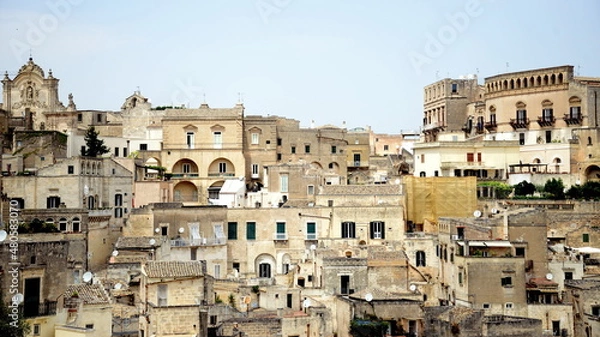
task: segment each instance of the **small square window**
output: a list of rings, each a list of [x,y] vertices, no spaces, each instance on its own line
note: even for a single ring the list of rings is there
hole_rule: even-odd
[[[140,144],[139,146],[139,150],[143,151],[147,151],[148,149],[148,145],[146,144]]]
[[[77,116],[77,120],[78,122],[82,122],[82,113],[79,113]]]
[[[305,145],[305,153],[310,153],[310,145]]]
[[[337,147],[334,145],[332,145],[331,148],[331,152],[332,154],[336,154],[337,152]]]
[[[483,303],[482,306],[483,309],[488,309],[490,308],[490,304],[488,303]]]
[[[582,241],[585,243],[589,242],[589,235],[588,233],[584,233],[582,236]]]
[[[72,165],[68,165],[68,174],[74,174],[74,166]]]
[[[41,333],[41,325],[39,324],[34,324],[33,327],[33,335],[35,336],[39,336]]]
[[[282,139],[281,138],[277,138],[277,146],[281,146],[282,144]]]
[[[389,149],[389,145],[384,145],[383,147],[384,151],[388,151]]]
[[[86,324],[85,327],[87,329],[94,329],[94,324]]]
[[[512,309],[514,306],[512,302],[508,302],[506,303],[505,304],[505,308],[508,309]]]
[[[296,152],[296,147],[295,146],[291,146],[291,154],[295,154]]]

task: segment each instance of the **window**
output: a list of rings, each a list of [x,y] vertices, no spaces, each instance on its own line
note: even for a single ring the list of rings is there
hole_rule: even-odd
[[[342,222],[341,227],[341,237],[344,238],[355,238],[355,223],[353,222]]]
[[[355,166],[357,167],[360,166],[361,162],[361,157],[360,153],[357,153],[353,154],[354,167]]]
[[[308,145],[305,145],[305,153],[310,153],[310,145],[306,144]]]
[[[316,223],[314,222],[307,222],[306,225],[306,239],[309,240],[317,240],[316,225]]]
[[[307,188],[307,194],[310,195],[314,195],[314,186],[312,185],[308,185]]]
[[[67,231],[67,219],[65,218],[60,218],[59,221],[59,229],[62,233],[63,232]]]
[[[77,218],[73,218],[72,223],[72,231],[75,232],[80,232],[81,230],[80,226],[80,222],[79,218],[75,217]]]
[[[490,304],[488,303],[483,303],[482,306],[483,309],[488,309],[490,308]]]
[[[277,146],[281,146],[282,144],[282,139],[281,138],[277,138]]]
[[[291,154],[295,154],[296,152],[296,146],[291,146]]]
[[[467,153],[467,162],[474,162],[474,153]]]
[[[85,156],[86,150],[86,148],[84,144],[80,149],[82,157],[83,156]]]
[[[284,222],[276,222],[276,235],[275,239],[278,240],[286,240],[287,238],[286,227],[286,223]]]
[[[74,166],[72,165],[68,165],[68,174],[74,174]]]
[[[463,273],[464,272],[460,271],[458,273],[458,281],[459,285],[463,285]]]
[[[219,168],[219,173],[226,173],[227,171],[227,163],[223,162],[221,162],[218,164]]]
[[[281,161],[282,159],[282,154],[281,153],[277,153],[276,157],[278,161]]]
[[[246,227],[246,239],[249,240],[256,240],[256,223],[254,222],[247,222]]]
[[[452,93],[457,93],[457,83],[452,83],[451,85]]]
[[[194,132],[187,132],[186,135],[186,144],[188,149],[193,149],[194,147]]]
[[[564,279],[567,280],[572,280],[573,278],[573,272],[564,272]]]
[[[80,122],[82,122],[82,113],[78,113],[77,117],[77,121]]]
[[[337,152],[337,147],[334,145],[332,145],[331,148],[331,152],[332,154],[336,154]]]
[[[595,305],[593,306],[592,307],[592,315],[595,316],[600,316],[600,306],[596,305]]]
[[[115,147],[114,150],[114,155],[115,157],[119,157],[119,150],[121,150],[117,147]]]
[[[259,165],[257,164],[252,164],[251,169],[252,176],[253,178],[257,178],[259,174]]]
[[[516,257],[525,257],[525,248],[523,247],[518,247],[516,248],[515,249],[515,253]]]
[[[421,159],[421,163],[425,163],[425,156],[423,153],[420,158]]]
[[[220,131],[217,131],[213,132],[213,142],[214,148],[218,149],[222,148],[222,134]]]
[[[270,278],[271,276],[271,265],[268,263],[263,263],[259,264],[259,277],[264,278]]]
[[[519,145],[525,145],[525,134],[523,133],[519,133]]]
[[[492,125],[496,125],[496,115],[497,114],[493,113],[489,115],[490,119],[490,124]]]
[[[60,197],[56,196],[51,196],[47,198],[47,209],[54,208],[58,208],[60,204]]]
[[[12,197],[11,202],[14,206],[14,204],[18,205],[18,208],[22,210],[23,209],[25,208],[25,203],[23,198],[13,198]]]
[[[370,235],[371,239],[385,239],[385,226],[384,222],[380,221],[374,221],[370,223]]]
[[[512,277],[508,276],[509,277],[502,277],[501,280],[501,284],[503,287],[512,286]]]
[[[233,262],[232,265],[232,269],[238,273],[239,275],[240,269],[240,263],[238,262]]]
[[[384,151],[388,151],[389,149],[389,145],[384,145],[383,148]]]
[[[159,307],[162,307],[167,306],[168,293],[168,289],[166,284],[160,284],[158,285],[157,294],[157,302]]]
[[[551,108],[544,108],[542,111],[542,121],[545,122],[552,122],[553,120],[553,109]]]
[[[128,155],[128,150],[125,146],[123,149],[123,157],[127,157]]]
[[[522,124],[526,124],[527,122],[527,111],[524,109],[520,109],[516,111],[517,123]]]
[[[414,254],[416,254],[416,266],[418,267],[420,266],[425,267],[426,265],[426,253],[423,251],[418,251]]]
[[[143,151],[147,151],[148,149],[148,145],[146,144],[139,144],[139,150]]]
[[[252,133],[251,136],[251,144],[255,145],[259,144],[259,134],[257,133]]]
[[[580,119],[581,117],[581,107],[577,106],[579,107],[570,107],[569,114],[570,118],[573,119]]]
[[[585,243],[589,242],[589,235],[588,233],[584,233],[582,236],[582,241]]]
[[[237,222],[228,222],[228,228],[227,239],[230,240],[237,240]]]
[[[216,325],[217,323],[217,317],[219,316],[215,315],[210,315],[210,319],[209,324],[212,325]]]
[[[115,218],[122,218],[123,216],[123,207],[122,209],[123,203],[123,195],[121,194],[115,194],[114,203],[114,213]]]
[[[287,294],[287,299],[286,303],[287,308],[292,308],[293,300],[293,295],[291,294]]]
[[[547,130],[545,133],[545,139],[546,143],[551,143],[552,141],[552,132],[551,130]]]
[[[509,302],[505,303],[505,309],[512,309],[514,306],[512,302]]]
[[[99,114],[97,116],[97,122],[100,122],[98,123],[102,122],[102,116],[103,115]]]
[[[214,267],[214,277],[215,279],[219,279],[220,277],[220,272],[221,266],[219,264],[215,264]]]
[[[191,171],[191,167],[190,163],[183,163],[182,166],[182,171],[185,175],[185,173],[190,173]]]
[[[33,335],[35,336],[39,336],[41,333],[41,325],[39,324],[34,324],[33,327]]]
[[[289,192],[288,191],[288,175],[286,174],[282,174],[280,177],[280,192],[285,193]]]

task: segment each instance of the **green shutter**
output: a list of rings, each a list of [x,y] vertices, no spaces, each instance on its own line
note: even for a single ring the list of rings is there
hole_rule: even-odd
[[[248,222],[247,225],[246,239],[249,240],[255,240],[256,238],[256,223],[254,222]]]
[[[277,222],[277,233],[282,234],[286,233],[286,228],[285,228],[286,223],[284,222]]]
[[[228,222],[228,240],[237,240],[237,222]]]
[[[307,223],[307,233],[312,234],[316,233],[316,223],[312,222],[308,222],[310,223]]]

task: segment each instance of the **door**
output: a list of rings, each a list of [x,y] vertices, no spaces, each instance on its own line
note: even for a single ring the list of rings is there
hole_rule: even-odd
[[[29,278],[25,279],[24,302],[24,317],[34,317],[39,314],[40,298],[40,288],[41,282],[40,278]]]
[[[341,294],[348,294],[349,292],[350,275],[343,275],[341,276],[340,277],[340,281],[341,285],[340,290],[341,288]]]

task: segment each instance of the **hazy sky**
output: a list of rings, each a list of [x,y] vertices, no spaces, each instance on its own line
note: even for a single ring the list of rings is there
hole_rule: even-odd
[[[304,127],[314,120],[317,125],[332,124],[340,126],[346,120],[348,128],[369,125],[377,132],[390,133],[419,129],[422,122],[422,87],[438,79],[476,73],[480,80],[498,73],[569,64],[585,76],[600,76],[600,0],[528,0],[463,0],[459,1],[401,0],[362,1],[348,0],[130,1],[51,0],[47,1],[22,1],[0,0],[0,39],[4,47],[0,56],[0,71],[7,70],[12,77],[27,60],[30,48],[35,62],[60,80],[60,98],[66,105],[68,93],[73,93],[78,109],[119,110],[124,100],[138,88],[155,105],[185,104],[196,108],[204,99],[212,107],[232,107],[241,91],[248,115],[277,115],[298,119]]]

